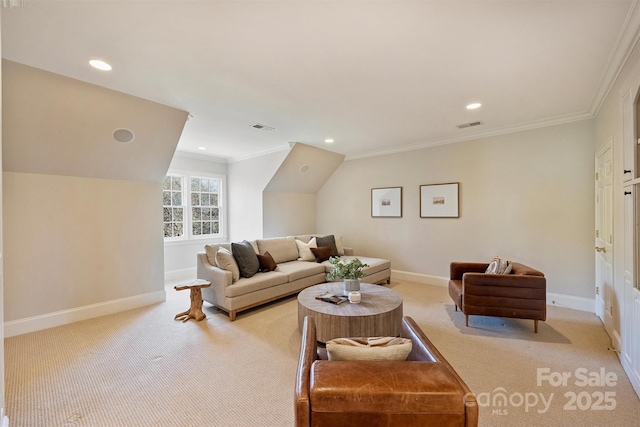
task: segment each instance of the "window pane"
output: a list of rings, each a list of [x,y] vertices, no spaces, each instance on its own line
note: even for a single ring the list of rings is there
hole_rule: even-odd
[[[211,211],[211,218],[214,220],[219,220],[219,209],[217,208],[212,208]]]
[[[211,223],[209,222],[203,222],[203,234],[211,234]]]
[[[208,206],[210,203],[210,195],[208,194],[202,194],[201,196],[202,206]]]
[[[173,221],[183,222],[183,208],[174,208],[173,211]]]
[[[170,222],[172,218],[171,208],[165,208],[167,207],[163,208],[163,221],[166,222]]]
[[[167,206],[171,206],[171,192],[166,191],[164,192],[163,193],[163,205]]]
[[[164,237],[171,237],[172,235],[172,224],[170,223],[165,223],[164,226]]]
[[[172,177],[172,190],[177,191],[181,191],[182,189],[182,178],[180,177]]]
[[[201,187],[200,191],[207,192],[209,191],[209,180],[205,179],[201,179],[200,182]]]
[[[194,191],[199,191],[199,184],[200,180],[196,178],[197,179],[192,178],[191,181],[191,190]]]
[[[215,221],[217,222],[213,222],[212,229],[212,234],[218,234],[219,232],[219,222]]]
[[[192,219],[195,220],[200,220],[201,218],[201,208],[197,208],[196,207],[192,208]]]
[[[192,228],[194,236],[195,235],[200,235],[202,234],[201,229],[202,231],[201,222],[194,222]]]
[[[200,204],[200,194],[196,193],[192,193],[191,196],[191,204],[194,206],[199,206]]]
[[[174,223],[173,225],[173,229],[174,237],[182,236],[183,232],[183,227],[182,223]]]
[[[218,193],[218,180],[213,180],[213,179],[209,181],[209,191]]]
[[[218,206],[218,194],[211,194],[211,201],[210,205],[213,206]]]
[[[171,187],[171,177],[167,176],[165,176],[163,180],[163,190],[169,190]]]
[[[178,206],[182,205],[182,196],[181,192],[173,192],[172,195],[172,201],[174,206]]]
[[[210,220],[211,218],[211,209],[209,208],[202,208],[202,219],[205,220]]]

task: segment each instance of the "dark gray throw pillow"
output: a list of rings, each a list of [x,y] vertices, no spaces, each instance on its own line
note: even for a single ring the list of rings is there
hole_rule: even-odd
[[[238,266],[241,277],[250,278],[258,272],[260,265],[257,255],[250,242],[245,240],[238,243],[231,243],[232,254]]]
[[[338,249],[337,248],[334,235],[329,235],[327,236],[323,236],[321,237],[315,236],[317,245],[317,247],[330,246],[333,252],[332,256],[333,256],[339,257]]]

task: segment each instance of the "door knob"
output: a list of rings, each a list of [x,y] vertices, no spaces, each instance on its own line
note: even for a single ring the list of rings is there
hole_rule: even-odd
[[[596,251],[599,252],[606,252],[606,248],[604,247],[595,247]]]

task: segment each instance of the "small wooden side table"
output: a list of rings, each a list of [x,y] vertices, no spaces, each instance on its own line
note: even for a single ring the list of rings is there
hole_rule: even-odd
[[[178,291],[188,289],[190,289],[190,295],[191,305],[189,309],[176,315],[173,319],[178,320],[182,320],[183,323],[192,318],[199,322],[206,317],[202,310],[202,305],[203,303],[201,289],[211,286],[211,282],[199,279],[191,281],[174,286],[174,289]]]

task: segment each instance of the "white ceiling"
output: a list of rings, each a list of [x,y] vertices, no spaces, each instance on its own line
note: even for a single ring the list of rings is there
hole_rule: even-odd
[[[2,57],[189,111],[193,117],[186,125],[177,150],[208,155],[232,161],[288,147],[289,142],[300,142],[355,157],[391,152],[593,117],[636,39],[635,1],[280,1],[24,1],[24,8],[2,8]],[[104,59],[114,67],[110,72],[95,71],[86,63],[93,58]],[[482,120],[484,125],[460,130],[456,125]],[[468,111],[464,106],[471,102],[482,102],[480,110]],[[276,129],[264,132],[251,127],[258,122]],[[324,139],[333,138],[336,142],[327,146]]]

